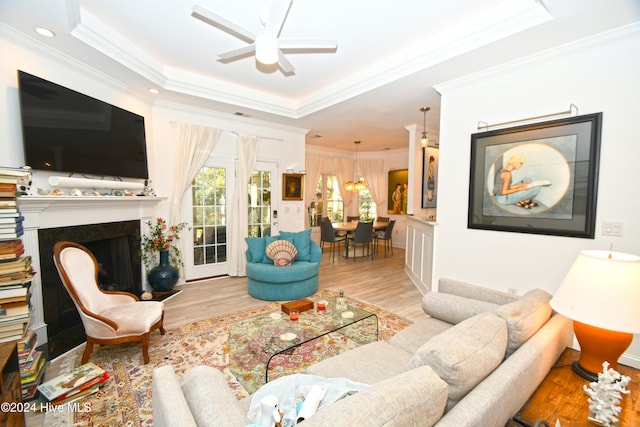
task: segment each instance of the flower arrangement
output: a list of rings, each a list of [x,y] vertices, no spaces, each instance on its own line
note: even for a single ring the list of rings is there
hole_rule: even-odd
[[[598,382],[590,382],[590,387],[584,386],[584,390],[589,397],[589,420],[600,426],[611,426],[618,425],[621,408],[619,405],[622,398],[622,394],[630,394],[626,387],[630,381],[630,377],[622,375],[613,369],[609,369],[609,363],[605,361],[603,364],[603,372],[598,374]]]
[[[185,221],[176,225],[168,226],[166,222],[162,217],[156,219],[155,224],[148,220],[146,224],[150,232],[142,237],[141,251],[140,256],[148,271],[158,263],[158,258],[160,250],[169,250],[169,259],[172,266],[179,267],[184,265],[181,259],[181,253],[179,247],[173,243],[180,239],[180,232],[188,226]]]

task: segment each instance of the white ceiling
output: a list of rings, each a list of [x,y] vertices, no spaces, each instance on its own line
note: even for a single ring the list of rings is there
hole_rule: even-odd
[[[182,102],[230,113],[243,113],[253,118],[309,129],[307,144],[352,150],[354,140],[361,140],[359,151],[406,147],[408,143],[407,125],[415,124],[421,132],[424,119],[419,107],[430,106],[426,126],[431,138],[437,140],[440,103],[433,85],[640,20],[640,0],[423,0],[294,0],[280,35],[284,39],[337,39],[338,47],[335,53],[286,53],[287,58],[295,68],[295,75],[285,76],[276,69],[268,70],[258,66],[252,55],[226,64],[217,61],[217,54],[245,46],[245,42],[190,16],[195,3],[253,32],[261,33],[260,16],[267,13],[271,0],[0,0],[0,36],[31,46],[37,40],[126,84],[129,89],[144,93],[150,86],[160,89],[157,99]],[[33,32],[37,26],[49,28],[58,35],[52,39],[45,39]]]

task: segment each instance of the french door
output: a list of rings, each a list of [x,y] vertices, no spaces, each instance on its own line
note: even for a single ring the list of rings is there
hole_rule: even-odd
[[[277,227],[277,218],[274,218],[273,212],[275,208],[273,201],[277,201],[280,194],[279,186],[274,184],[277,168],[274,163],[266,162],[257,162],[256,166],[249,181],[247,190],[249,198],[248,211],[248,230],[247,235],[250,237],[260,237],[274,235],[278,234]]]
[[[186,281],[227,274],[228,232],[227,228],[229,206],[227,202],[231,200],[233,192],[235,172],[235,164],[233,159],[223,159],[210,159],[193,180],[190,194],[185,197],[185,206],[190,207],[190,212],[185,212],[184,218],[190,218],[192,238],[192,247],[185,246],[183,257]]]
[[[231,200],[236,182],[236,160],[220,158],[210,159],[193,181],[190,193],[185,198],[183,217],[190,218],[192,240],[186,244],[183,255],[185,280],[194,280],[227,274],[228,253],[230,255],[228,236],[229,213]],[[248,201],[248,236],[264,236],[277,234],[277,221],[273,216],[273,201],[280,197],[279,187],[272,182],[277,176],[277,165],[269,162],[258,162],[247,185]]]

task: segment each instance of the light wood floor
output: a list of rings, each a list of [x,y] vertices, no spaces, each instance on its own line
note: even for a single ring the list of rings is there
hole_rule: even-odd
[[[404,250],[395,248],[393,256],[388,252],[385,259],[381,246],[380,253],[376,254],[373,261],[368,257],[359,257],[354,263],[353,258],[347,260],[338,252],[332,262],[332,253],[326,247],[321,262],[320,281],[320,289],[344,290],[346,296],[350,296],[363,300],[414,321],[425,316],[421,306],[422,295],[409,279],[404,270]],[[185,284],[178,287],[182,292],[165,302],[165,328],[170,329],[184,324],[266,304],[262,301],[247,295],[247,277],[235,278],[227,277]],[[44,414],[27,414],[27,426],[44,426]],[[54,359],[47,370],[46,378],[54,378],[58,373],[58,365]]]

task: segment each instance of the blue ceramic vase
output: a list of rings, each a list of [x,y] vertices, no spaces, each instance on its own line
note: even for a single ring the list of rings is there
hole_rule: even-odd
[[[171,290],[176,284],[179,278],[179,269],[169,264],[169,250],[159,250],[160,258],[159,264],[148,272],[148,280],[151,287],[156,291],[162,292]]]

